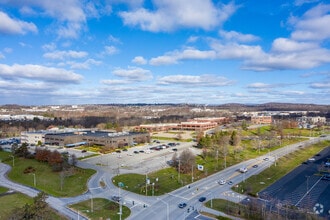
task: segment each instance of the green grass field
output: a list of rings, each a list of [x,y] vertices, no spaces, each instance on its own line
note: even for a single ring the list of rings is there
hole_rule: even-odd
[[[15,193],[13,194],[1,195],[0,198],[0,219],[8,219],[10,214],[16,209],[18,208],[22,208],[25,204],[32,204],[34,199],[20,193]],[[64,217],[59,215],[54,211],[53,211],[49,214],[51,215],[51,219],[58,220],[62,220],[67,219]],[[9,189],[4,188],[6,192]]]
[[[51,195],[61,197],[70,197],[79,195],[83,193],[88,189],[86,185],[88,180],[95,172],[94,170],[75,168],[73,173],[68,176],[63,178],[62,185],[61,182],[61,176],[60,172],[53,172],[50,166],[46,163],[42,163],[32,159],[16,158],[15,157],[14,166],[8,174],[8,178],[13,181],[16,182],[33,187],[34,187]],[[0,157],[2,162],[6,163],[11,166],[13,165],[12,160],[11,154],[4,152],[0,152]],[[36,186],[34,186],[34,176],[32,173],[24,174],[24,170],[28,167],[33,167],[35,171]]]
[[[88,200],[69,206],[73,209],[77,211],[83,215],[88,217],[90,219],[95,220],[104,219],[119,220],[120,218],[119,213],[118,215],[119,209],[119,204],[105,199],[98,198],[94,198],[92,202],[92,200]],[[130,214],[130,210],[127,206],[122,206],[122,219],[126,219]]]

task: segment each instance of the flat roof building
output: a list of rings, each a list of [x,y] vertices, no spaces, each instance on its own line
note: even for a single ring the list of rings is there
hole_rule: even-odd
[[[130,146],[136,143],[141,143],[150,142],[150,137],[149,133],[143,132],[120,132],[98,131],[83,131],[79,132],[75,132],[57,133],[45,134],[45,144],[55,145],[62,146],[74,146],[75,143],[85,143],[89,145],[98,145],[107,147],[112,148],[118,148],[126,146]]]

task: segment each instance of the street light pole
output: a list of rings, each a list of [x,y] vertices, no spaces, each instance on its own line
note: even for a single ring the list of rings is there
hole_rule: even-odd
[[[13,168],[15,165],[15,158],[12,154],[11,156],[13,159]]]
[[[180,179],[180,161],[179,159],[178,170],[178,183]]]
[[[93,212],[93,195],[91,195],[91,212]]]
[[[34,178],[34,187],[36,187],[36,177],[35,173],[32,173],[32,174]]]
[[[148,181],[147,180],[148,176],[147,178],[147,172],[146,175],[146,181],[145,179],[146,183],[146,188],[145,186],[146,190],[146,197],[147,195],[147,187]]]

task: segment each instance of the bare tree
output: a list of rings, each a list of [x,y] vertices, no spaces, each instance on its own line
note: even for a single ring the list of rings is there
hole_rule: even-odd
[[[219,145],[220,149],[220,153],[221,153],[224,159],[224,168],[228,167],[227,166],[227,156],[229,152],[229,142],[230,138],[227,134],[221,133],[223,134],[220,134],[217,141]]]
[[[196,166],[195,165],[195,156],[189,149],[185,149],[180,155],[179,160],[180,166],[180,170],[178,170],[178,172],[183,173],[187,173],[191,172],[192,167]]]

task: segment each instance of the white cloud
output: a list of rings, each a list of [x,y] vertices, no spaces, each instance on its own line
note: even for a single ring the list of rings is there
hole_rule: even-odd
[[[211,47],[216,53],[216,57],[220,59],[258,59],[263,56],[264,56],[264,52],[260,46],[248,45],[234,43],[222,44],[218,42],[214,41],[211,43]]]
[[[330,81],[325,81],[323,82],[312,83],[310,86],[310,87],[316,89],[330,89]]]
[[[250,84],[246,87],[250,88],[254,88],[252,89],[259,88],[269,88],[274,87],[272,85],[264,83],[257,82],[255,83]]]
[[[131,83],[131,81],[123,80],[101,80],[101,83],[107,85],[121,85]]]
[[[234,82],[223,77],[214,75],[202,75],[198,76],[192,75],[172,75],[168,76],[165,76],[159,79],[157,83],[165,85],[172,84],[191,85],[202,86],[206,86],[210,87],[215,86],[225,86],[232,85]]]
[[[0,51],[0,59],[4,59],[5,57]]]
[[[122,77],[132,81],[141,81],[148,80],[152,78],[152,74],[150,70],[142,69],[144,68],[134,67],[128,67],[127,69],[117,68],[111,72],[116,76],[121,77]]]
[[[249,42],[253,42],[259,40],[260,40],[260,38],[254,35],[250,34],[244,34],[234,31],[228,31],[220,30],[219,33],[219,35],[223,38],[228,41],[241,42],[245,43]]]
[[[70,50],[68,51],[56,51],[45,53],[43,56],[44,58],[56,60],[63,60],[72,58],[75,59],[83,58],[87,56],[88,54],[87,52],[83,51],[76,51]]]
[[[70,68],[75,69],[90,69],[90,66],[95,65],[99,65],[103,62],[92,59],[87,59],[86,61],[82,62],[76,62],[70,61],[66,63],[71,66],[70,67]]]
[[[191,36],[187,39],[187,43],[194,43],[200,38],[197,36]]]
[[[82,80],[82,76],[76,73],[62,69],[37,65],[28,64],[24,65],[15,64],[11,66],[3,64],[0,64],[0,76],[1,78],[14,81],[20,79],[24,79],[44,81],[51,82],[60,82],[66,84],[78,83]]]
[[[305,40],[320,41],[325,40],[330,38],[330,30],[329,26],[330,22],[330,4],[320,4],[315,7],[309,10],[299,19],[294,19],[294,30],[291,35],[291,38],[295,40]]]
[[[109,37],[108,38],[111,43],[113,43],[120,44],[121,42],[121,40],[120,39],[113,36],[114,35],[109,35]]]
[[[56,44],[52,42],[53,43],[46,44],[41,47],[45,50],[52,51],[54,51],[56,48]]]
[[[0,33],[7,34],[27,34],[25,33],[30,32],[37,33],[38,31],[36,25],[31,22],[27,22],[11,18],[5,13],[1,11],[0,12]]]
[[[143,65],[147,64],[147,61],[144,57],[140,56],[136,56],[132,61],[134,63],[138,64]]]
[[[188,48],[181,51],[175,51],[169,52],[162,56],[156,57],[151,59],[150,62],[151,65],[162,65],[175,64],[179,62],[177,61],[184,60],[190,60],[209,59],[213,59],[217,56],[215,52],[211,50],[205,51],[198,50],[194,48]]]
[[[155,32],[170,31],[180,28],[199,28],[209,30],[220,25],[230,17],[236,11],[236,6],[232,3],[225,5],[214,5],[211,0],[190,0],[188,4],[186,0],[153,0],[152,2],[155,10],[151,11],[144,8],[140,8],[133,11],[123,12],[119,14],[123,19],[125,24],[131,26],[137,26],[144,30]]]
[[[106,55],[113,55],[119,52],[119,50],[114,46],[105,46],[104,48],[104,52],[101,54]]]
[[[317,43],[311,42],[299,42],[291,39],[285,38],[278,38],[274,40],[272,46],[272,51],[275,52],[296,52],[308,50],[317,48],[319,47]]]
[[[78,0],[41,0],[25,1],[17,0],[13,0],[9,1],[1,0],[1,1],[19,8],[24,8],[23,13],[37,14],[41,15],[39,16],[54,18],[57,20],[57,28],[53,30],[57,33],[59,38],[77,38],[82,29],[85,27],[87,15],[86,13],[91,12],[90,4],[84,4]],[[90,15],[93,16],[93,14]]]
[[[243,64],[243,69],[259,71],[285,70],[286,69],[307,69],[317,67],[323,64],[330,62],[330,51],[326,49],[320,48],[308,50],[302,51],[292,51],[289,53],[277,53],[279,54],[273,53],[265,54],[257,59],[256,58],[252,59],[246,59]]]

